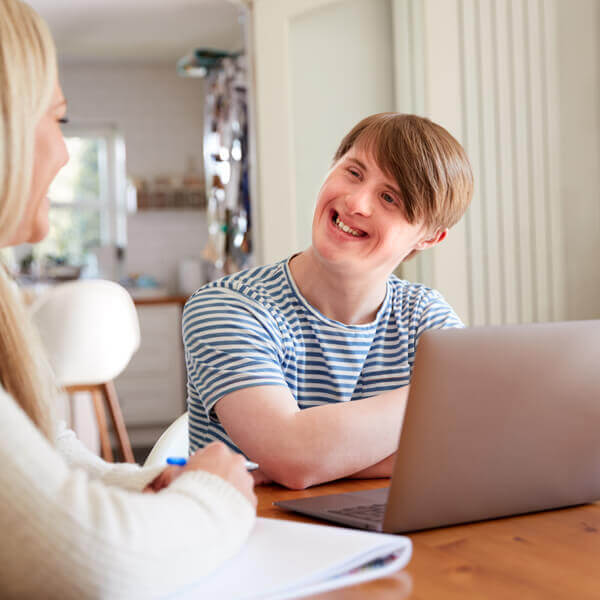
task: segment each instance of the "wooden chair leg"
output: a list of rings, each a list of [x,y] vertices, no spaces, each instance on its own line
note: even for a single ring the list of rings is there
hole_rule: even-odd
[[[106,416],[103,397],[101,391],[97,386],[89,389],[92,399],[97,421],[100,439],[101,449],[101,455],[103,459],[109,462],[113,462],[114,460]]]
[[[121,450],[124,462],[134,463],[135,462],[129,438],[118,399],[113,381],[110,381],[102,385],[114,428]]]

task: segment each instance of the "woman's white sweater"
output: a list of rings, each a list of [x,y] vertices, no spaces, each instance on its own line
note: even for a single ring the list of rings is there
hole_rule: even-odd
[[[201,596],[201,578],[238,552],[253,526],[255,513],[251,505],[238,490],[216,475],[201,471],[183,474],[167,488],[158,493],[140,494],[142,490],[163,468],[144,468],[134,465],[110,465],[87,451],[70,430],[59,430],[55,448],[42,435],[12,398],[0,387],[0,598],[94,598],[156,598],[196,585]]]

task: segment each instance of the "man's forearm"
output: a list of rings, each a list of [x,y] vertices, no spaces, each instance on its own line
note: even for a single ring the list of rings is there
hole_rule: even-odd
[[[357,401],[331,403],[301,410],[288,389],[282,386],[259,386],[233,392],[219,401],[216,407],[217,414],[229,436],[248,457],[259,463],[264,476],[290,488],[302,488],[359,473],[382,462],[396,451],[408,393],[408,386]]]
[[[349,476],[351,478],[361,479],[382,478],[391,477],[396,459],[396,452],[378,463],[364,469]]]
[[[390,476],[392,456],[397,448],[406,402],[408,388],[403,388],[374,397],[352,402],[329,404],[298,411],[289,427],[281,431],[281,447],[286,448],[299,458],[295,459],[285,451],[281,454],[280,468],[273,479],[280,481],[279,477],[290,477],[290,487],[306,487],[346,476],[379,477]],[[284,473],[285,468],[292,469],[291,473]]]

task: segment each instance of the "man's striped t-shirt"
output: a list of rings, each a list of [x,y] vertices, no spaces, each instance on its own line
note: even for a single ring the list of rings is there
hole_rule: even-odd
[[[325,317],[305,300],[296,286],[286,260],[272,265],[243,271],[207,284],[196,292],[185,305],[182,324],[188,377],[188,402],[191,452],[217,439],[238,450],[219,422],[213,407],[221,398],[234,391],[255,386],[273,385],[288,387],[301,409],[328,403],[354,401],[409,385],[418,337],[427,329],[462,327],[461,321],[437,291],[390,276],[384,301],[372,323],[360,325],[346,325]]]

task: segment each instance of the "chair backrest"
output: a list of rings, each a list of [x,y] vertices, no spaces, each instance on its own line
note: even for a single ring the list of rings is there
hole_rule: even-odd
[[[163,433],[156,443],[145,461],[144,466],[153,466],[165,464],[167,458],[171,456],[176,457],[187,457],[189,453],[188,432],[188,413],[186,412],[174,421]]]
[[[124,370],[140,343],[140,333],[137,312],[130,295],[123,287],[111,281],[99,280],[79,280],[58,285],[50,289],[36,300],[31,307],[32,318],[39,331],[41,338],[59,385],[66,386],[103,383],[112,380]]]

